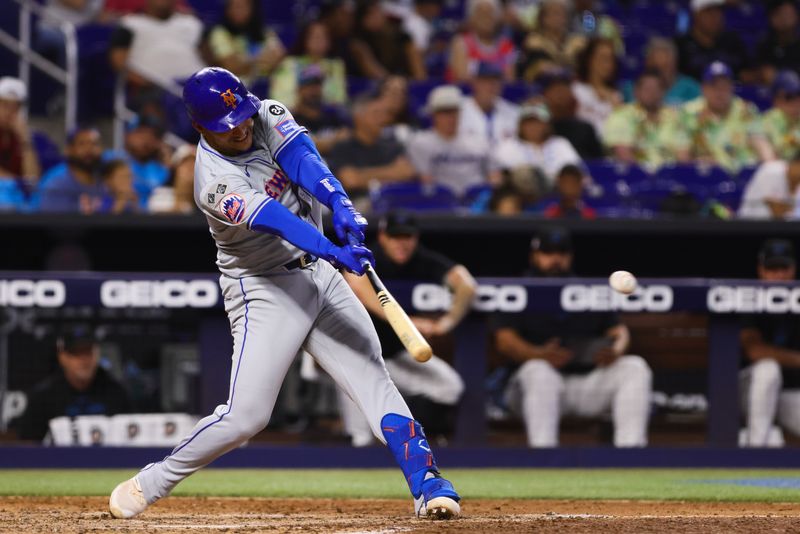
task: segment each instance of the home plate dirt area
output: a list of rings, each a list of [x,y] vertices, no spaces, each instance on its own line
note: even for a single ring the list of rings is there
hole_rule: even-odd
[[[336,499],[296,499],[173,497],[156,504],[139,517],[131,520],[116,520],[107,511],[107,499],[100,497],[0,497],[0,532],[28,533],[153,532],[229,532],[422,533],[512,533],[516,532],[569,533],[626,532],[634,533],[671,532],[691,533],[800,532],[800,505],[775,503],[713,503],[650,501],[473,500],[464,502],[462,519],[439,523],[412,517],[410,500]]]

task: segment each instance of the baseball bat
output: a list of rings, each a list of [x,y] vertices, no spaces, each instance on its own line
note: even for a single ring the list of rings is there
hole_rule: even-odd
[[[391,327],[403,345],[417,362],[426,362],[432,357],[432,348],[415,326],[409,317],[400,305],[386,288],[372,266],[366,258],[362,258],[361,262],[366,271],[366,275],[376,294],[382,308]],[[349,239],[351,245],[359,245],[358,240],[351,235]]]

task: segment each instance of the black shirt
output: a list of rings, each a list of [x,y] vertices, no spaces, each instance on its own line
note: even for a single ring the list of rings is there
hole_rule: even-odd
[[[396,264],[385,254],[380,246],[376,243],[371,248],[374,253],[376,269],[390,292],[392,291],[392,282],[400,280],[405,281],[415,281],[441,284],[445,284],[446,275],[456,264],[445,256],[419,245],[409,260],[404,264]],[[381,343],[384,359],[392,358],[405,349],[388,322],[380,318],[372,316],[376,331]]]
[[[597,133],[591,124],[582,120],[574,118],[567,118],[563,119],[556,119],[551,122],[554,134],[565,138],[571,143],[582,159],[587,161],[601,159],[604,157],[603,148],[598,138]]]
[[[313,134],[318,134],[326,131],[339,129],[349,124],[345,111],[336,106],[323,105],[319,115],[315,117],[304,114],[301,110],[293,111],[294,118],[298,124],[305,127]]]
[[[574,313],[562,311],[545,313],[498,313],[491,318],[491,329],[495,331],[504,328],[511,328],[528,343],[541,345],[553,338],[559,338],[562,346],[574,352],[573,358],[561,371],[566,374],[577,374],[589,372],[595,367],[592,359],[594,352],[603,346],[609,346],[610,342],[606,335],[609,329],[620,324],[618,314],[610,312]],[[529,271],[525,276],[536,276],[537,272]],[[519,367],[516,363],[510,367]]]
[[[28,403],[27,408],[23,415],[13,421],[11,426],[16,429],[19,439],[41,441],[48,432],[50,419],[62,416],[74,417],[81,415],[112,415],[130,412],[130,402],[126,390],[102,368],[98,368],[95,378],[88,390],[81,392],[74,389],[67,381],[63,373],[59,372],[43,381],[27,394]]]
[[[690,32],[676,38],[676,44],[679,54],[679,71],[700,81],[706,67],[714,61],[721,61],[727,64],[738,77],[741,70],[749,67],[749,54],[743,42],[735,32],[723,32],[717,39],[713,46],[708,48],[697,42]]]
[[[800,350],[800,316],[789,314],[755,314],[742,316],[742,328],[753,329],[759,331],[765,343],[786,349],[795,350]],[[792,368],[782,367],[783,387],[789,389],[800,389],[800,368]],[[748,366],[753,363],[743,353],[742,358],[742,366]]]
[[[404,147],[392,137],[381,137],[374,143],[370,145],[364,144],[355,137],[351,137],[334,145],[330,150],[326,157],[328,165],[334,174],[338,174],[341,169],[345,167],[363,168],[387,166],[395,162],[397,158],[405,153]],[[367,191],[349,188],[348,192],[352,196],[358,197],[366,195]]]
[[[789,69],[800,73],[800,36],[796,36],[790,43],[784,45],[779,42],[776,35],[772,34],[768,34],[758,45],[756,55],[756,61],[759,66],[771,66],[779,70]]]

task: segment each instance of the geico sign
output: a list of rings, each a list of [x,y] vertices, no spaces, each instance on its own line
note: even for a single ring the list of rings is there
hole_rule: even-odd
[[[707,305],[709,310],[715,313],[756,313],[760,312],[773,313],[800,313],[800,287],[790,287],[780,286],[766,287],[744,286],[717,286],[710,289],[707,294]]]
[[[615,291],[608,285],[568,285],[563,287],[560,296],[562,310],[573,312],[601,312],[612,311],[635,312],[643,311],[656,312],[665,312],[671,310],[673,303],[673,291],[669,286],[661,285],[639,286],[633,294],[624,295]]]
[[[207,308],[212,307],[218,302],[218,288],[214,282],[207,280],[194,280],[190,281],[178,280],[153,281],[147,280],[133,281],[119,280],[108,280],[101,285],[101,302],[103,306],[111,308],[135,307],[198,308]]]
[[[471,307],[477,311],[488,312],[500,311],[507,312],[516,312],[523,311],[527,306],[527,292],[524,286],[512,285],[495,286],[491,285],[479,285],[476,291],[476,296]],[[445,287],[434,284],[420,284],[415,286],[412,292],[412,305],[414,309],[425,312],[440,311],[449,309],[452,302],[452,295]]]
[[[54,280],[0,280],[0,306],[19,307],[34,307],[53,308],[62,306],[66,298],[66,289],[62,281]]]

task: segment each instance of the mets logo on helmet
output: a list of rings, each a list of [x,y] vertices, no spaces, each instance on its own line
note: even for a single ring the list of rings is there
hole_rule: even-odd
[[[237,224],[241,222],[245,212],[245,201],[243,197],[237,194],[228,194],[221,202],[222,214],[232,223]]]
[[[238,106],[238,100],[237,95],[232,93],[231,89],[227,89],[224,93],[220,93],[225,105],[234,109]]]

